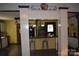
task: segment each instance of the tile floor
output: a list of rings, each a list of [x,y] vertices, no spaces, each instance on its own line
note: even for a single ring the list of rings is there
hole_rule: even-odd
[[[20,45],[11,45],[8,49],[9,51],[8,56],[21,56],[21,50]]]
[[[0,56],[21,56],[21,50],[20,45],[10,45],[9,47],[0,49]]]
[[[0,49],[0,56],[21,56],[21,50],[20,45],[10,45],[9,47],[4,49]],[[57,56],[57,51],[54,49],[48,49],[46,50],[34,50],[30,51],[31,56]]]

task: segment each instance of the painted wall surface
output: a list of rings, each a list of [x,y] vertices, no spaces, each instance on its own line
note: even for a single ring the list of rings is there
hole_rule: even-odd
[[[6,21],[5,21],[7,28],[7,32],[10,37],[10,43],[17,43],[17,34],[16,29],[17,31],[16,27],[16,23],[15,20],[8,20]]]
[[[49,11],[45,11],[39,10],[41,11],[37,10],[29,10],[29,14],[27,15],[29,15],[29,19],[51,19],[49,20],[59,19],[59,17],[58,12],[60,11],[51,11],[47,10]]]

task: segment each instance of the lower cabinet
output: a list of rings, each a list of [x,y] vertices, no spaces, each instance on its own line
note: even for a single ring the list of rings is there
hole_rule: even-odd
[[[45,39],[42,38],[40,39],[31,39],[30,42],[30,49],[33,50],[34,50],[47,49],[56,49],[56,38],[43,38]]]

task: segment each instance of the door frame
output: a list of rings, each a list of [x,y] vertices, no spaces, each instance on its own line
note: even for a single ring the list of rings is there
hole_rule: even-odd
[[[59,37],[58,40],[58,54],[61,55],[68,55],[68,35],[66,31],[67,31],[67,26],[68,26],[67,21],[68,19],[67,18],[68,14],[67,16],[68,8],[66,7],[61,7],[56,11],[50,11],[50,12],[49,11],[37,10],[38,11],[34,10],[36,11],[33,10],[33,12],[30,8],[29,10],[29,6],[19,6],[20,10],[20,16],[21,30],[21,39],[22,37],[21,41],[22,45],[21,43],[22,47],[22,55],[25,56],[23,55],[28,56],[30,55],[30,52],[29,45],[30,47],[29,42],[29,35],[28,37],[29,31],[29,27],[28,20],[31,19],[56,19],[60,20],[58,23],[58,34],[59,32],[58,37]],[[24,25],[24,24],[28,26],[27,27],[26,30],[25,30]],[[49,13],[49,14],[48,15],[48,11]],[[62,34],[65,33],[64,35]],[[24,30],[25,32],[24,34]],[[27,38],[26,36],[27,34]],[[65,54],[64,52],[65,50]],[[26,15],[28,16],[25,16]]]

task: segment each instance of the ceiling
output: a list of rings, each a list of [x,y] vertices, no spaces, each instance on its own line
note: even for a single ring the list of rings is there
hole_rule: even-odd
[[[12,20],[16,17],[19,17],[19,12],[0,12],[0,20]]]

